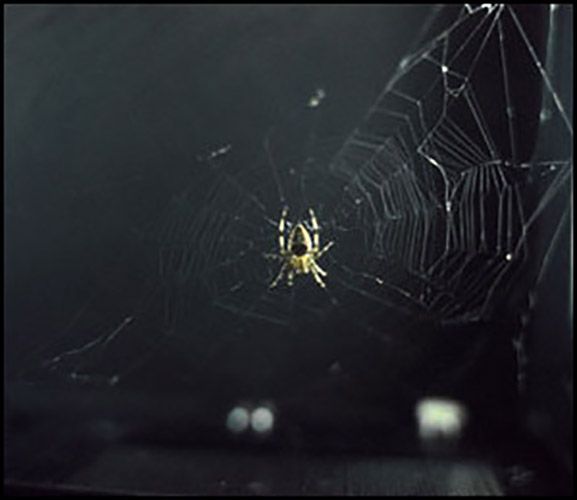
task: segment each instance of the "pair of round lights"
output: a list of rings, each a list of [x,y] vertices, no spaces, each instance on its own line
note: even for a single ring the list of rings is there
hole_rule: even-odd
[[[264,405],[251,410],[245,407],[237,406],[230,411],[227,416],[226,425],[229,431],[238,434],[247,431],[250,427],[255,432],[259,434],[269,433],[274,428],[274,414],[272,410]]]

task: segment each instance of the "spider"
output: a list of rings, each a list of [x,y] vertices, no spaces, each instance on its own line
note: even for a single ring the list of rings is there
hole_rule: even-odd
[[[287,223],[288,207],[284,207],[278,225],[278,233],[279,254],[265,254],[266,257],[282,261],[282,266],[277,276],[271,284],[270,288],[276,287],[286,272],[288,285],[292,287],[295,274],[306,274],[311,273],[316,282],[321,287],[325,289],[326,285],[322,278],[328,275],[317,263],[317,260],[333,246],[334,242],[330,241],[321,250],[320,246],[319,227],[317,219],[313,210],[309,208],[310,222],[312,229],[312,235],[302,221],[298,223],[289,231],[288,240],[285,240],[285,227],[291,223]]]

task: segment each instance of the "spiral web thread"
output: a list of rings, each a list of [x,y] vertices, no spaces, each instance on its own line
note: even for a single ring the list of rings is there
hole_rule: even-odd
[[[170,332],[197,330],[203,339],[217,337],[222,315],[283,329],[303,320],[327,321],[335,311],[354,305],[364,311],[355,321],[358,329],[371,329],[371,314],[382,316],[382,311],[427,315],[443,322],[465,323],[488,318],[524,265],[537,259],[534,283],[541,278],[560,233],[569,218],[569,203],[555,203],[569,191],[572,172],[572,121],[555,86],[552,41],[548,41],[547,61],[541,61],[515,10],[506,5],[463,6],[402,62],[359,126],[343,142],[315,134],[326,91],[318,90],[304,105],[314,125],[296,143],[279,125],[264,140],[264,161],[245,164],[234,157],[234,144],[225,144],[199,157],[204,172],[167,209],[155,234],[157,243],[157,279],[164,295],[164,330]],[[278,263],[269,261],[262,255],[276,251],[277,224],[283,204],[289,207],[289,228],[313,206],[321,223],[321,244],[334,239],[335,247],[319,262],[328,272],[326,291],[319,289],[310,276],[298,277],[293,287],[268,288],[279,269]],[[543,100],[535,148],[529,160],[519,151],[518,127],[522,117],[515,105],[510,70],[513,44],[518,58],[520,46],[527,61],[526,71],[542,82]],[[109,349],[144,311],[138,310],[95,339],[62,353],[44,363],[50,368],[87,351]],[[529,243],[533,230],[546,215],[549,219],[546,249],[537,256],[530,253]],[[560,9],[551,6],[549,32],[554,33]],[[119,381],[120,370],[107,380]]]

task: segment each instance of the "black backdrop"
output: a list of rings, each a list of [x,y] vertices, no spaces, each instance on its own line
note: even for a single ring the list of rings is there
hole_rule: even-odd
[[[247,159],[257,151],[268,128],[314,87],[330,87],[336,132],[345,133],[356,126],[404,54],[411,49],[431,9],[425,6],[317,7],[154,7],[11,6],[6,10],[5,123],[5,313],[6,372],[9,381],[54,384],[81,400],[93,390],[42,370],[43,360],[71,347],[60,335],[93,294],[103,301],[91,309],[95,326],[119,312],[118,296],[130,304],[141,296],[152,256],[142,251],[137,239],[185,183],[194,183],[196,156],[214,144],[241,143]],[[390,418],[391,429],[409,429],[414,401],[429,388],[430,377],[475,344],[479,350],[474,364],[442,387],[444,392],[465,400],[482,422],[490,422],[499,437],[519,425],[514,360],[509,336],[502,336],[503,330],[516,328],[524,293],[505,304],[496,325],[475,325],[465,332],[428,326],[429,363],[415,368],[404,380],[386,380],[397,388],[387,391],[388,407],[373,408],[383,373],[371,342],[363,339],[328,347],[316,338],[305,345],[314,362],[331,363],[329,353],[353,352],[349,360],[358,378],[331,386],[314,386],[286,404],[306,426],[307,409],[313,401],[323,400],[321,422],[356,427],[350,423]],[[240,398],[284,397],[292,384],[262,379],[258,354],[242,367],[208,366],[204,375],[181,376],[193,363],[154,339],[120,348],[116,362],[140,361],[120,390],[151,395],[171,393],[193,399],[195,410],[207,406],[218,415]],[[543,335],[547,328],[536,321],[532,346],[539,361],[533,365],[535,380],[544,380],[545,387],[567,379],[567,369],[559,368],[549,377],[551,366],[568,366],[559,344],[566,342],[567,324],[554,328],[559,337]],[[564,316],[565,296],[535,309],[535,318]],[[531,136],[539,101],[534,94],[517,93],[526,98],[526,136]],[[246,367],[246,379],[223,388],[220,384],[222,371],[238,372]],[[559,284],[545,286],[568,291],[563,270],[552,271]],[[300,369],[288,358],[278,370],[289,375]],[[533,37],[544,42],[546,35],[536,15]],[[534,397],[541,407],[548,391],[537,384]],[[567,403],[563,395],[555,399],[566,416]],[[98,369],[112,361],[102,357],[93,362]],[[563,253],[554,263],[564,270]],[[360,434],[370,442],[374,428],[370,431]],[[17,395],[29,394],[18,384]],[[54,412],[67,413],[61,406]]]

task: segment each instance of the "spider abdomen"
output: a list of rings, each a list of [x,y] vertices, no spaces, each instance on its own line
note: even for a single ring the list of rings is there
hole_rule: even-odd
[[[298,257],[302,257],[306,254],[308,250],[306,245],[301,243],[297,243],[292,246],[291,250],[294,255]]]

